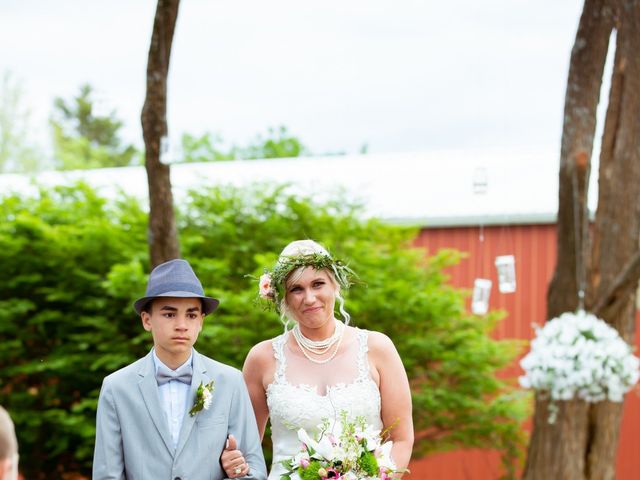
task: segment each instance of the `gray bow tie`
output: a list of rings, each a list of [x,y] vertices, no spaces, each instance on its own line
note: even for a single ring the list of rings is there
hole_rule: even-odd
[[[192,366],[187,366],[182,369],[180,373],[169,369],[160,364],[156,371],[156,378],[159,386],[164,384],[172,380],[175,380],[183,383],[189,385],[191,384],[192,376]]]

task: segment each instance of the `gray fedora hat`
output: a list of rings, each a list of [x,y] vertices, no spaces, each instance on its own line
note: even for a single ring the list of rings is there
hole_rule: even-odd
[[[161,264],[154,268],[150,274],[145,295],[145,296],[135,301],[133,307],[136,313],[140,314],[146,304],[155,298],[162,297],[199,298],[202,300],[204,314],[208,314],[214,311],[219,304],[219,300],[205,296],[203,288],[200,282],[189,263],[185,260],[179,259],[175,259]]]

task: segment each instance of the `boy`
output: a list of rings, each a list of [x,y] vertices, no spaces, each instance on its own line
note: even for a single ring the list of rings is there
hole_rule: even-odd
[[[150,274],[145,296],[134,302],[134,309],[140,315],[144,329],[152,333],[154,347],[148,355],[106,377],[103,382],[98,404],[93,473],[93,480],[219,480],[226,477],[219,460],[229,435],[231,444],[244,452],[246,461],[232,466],[233,478],[266,479],[266,469],[254,415],[242,375],[239,371],[201,355],[193,347],[203,324],[204,317],[217,308],[219,301],[205,296],[202,286],[188,262],[178,259],[158,265]]]

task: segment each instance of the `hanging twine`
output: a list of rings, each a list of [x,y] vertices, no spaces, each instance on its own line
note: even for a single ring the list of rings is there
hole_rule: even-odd
[[[578,310],[584,310],[584,305],[586,285],[586,248],[588,240],[589,217],[588,202],[588,184],[590,172],[590,164],[586,152],[581,151],[576,154],[575,159],[572,178],[574,225],[575,258],[576,278],[577,293],[578,299]],[[582,225],[580,225],[578,186],[578,176],[579,170],[584,170],[584,203],[582,211],[583,217]]]

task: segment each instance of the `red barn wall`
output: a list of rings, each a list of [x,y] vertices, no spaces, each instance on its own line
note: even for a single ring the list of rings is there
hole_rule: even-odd
[[[457,287],[472,289],[475,278],[489,278],[493,283],[490,299],[490,309],[503,309],[508,314],[498,326],[494,335],[498,338],[532,339],[533,334],[532,323],[544,323],[546,314],[546,292],[555,267],[556,255],[556,225],[506,225],[505,226],[475,227],[424,228],[414,243],[432,253],[444,248],[451,248],[466,252],[468,256],[457,265],[449,269],[450,283]],[[411,478],[419,479],[474,480],[493,480],[499,478],[501,474],[499,455],[494,451],[473,449],[434,454],[411,463]],[[640,478],[640,460],[634,440],[640,437],[640,390],[637,388],[626,397],[617,462],[617,480],[635,480]],[[497,287],[497,273],[494,263],[496,256],[513,254],[515,258],[517,288],[515,293],[500,294]],[[515,361],[507,372],[518,376],[522,371]],[[636,345],[640,348],[640,328],[637,324]]]

